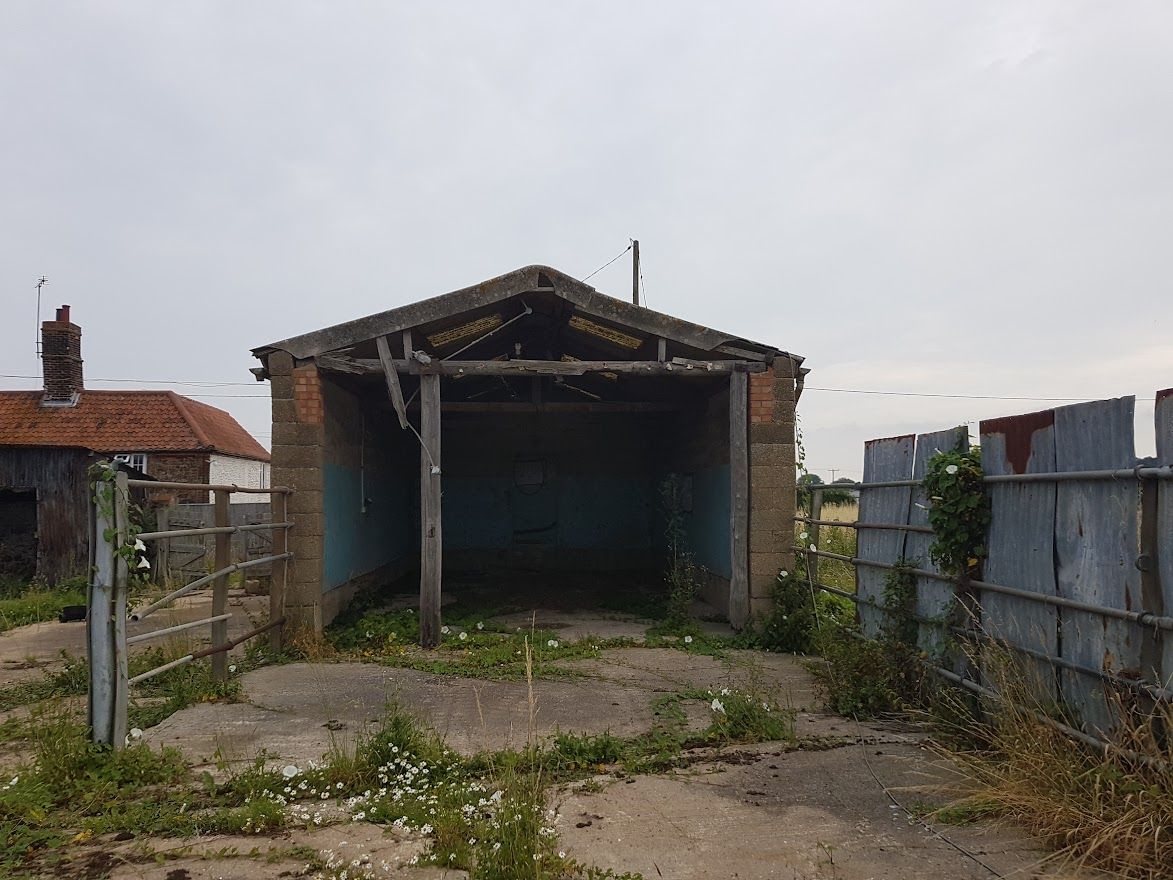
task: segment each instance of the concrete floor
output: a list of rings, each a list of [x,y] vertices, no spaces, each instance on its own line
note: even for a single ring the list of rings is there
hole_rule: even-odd
[[[149,743],[179,746],[202,769],[215,770],[211,757],[244,762],[263,752],[275,762],[303,762],[320,757],[334,745],[352,747],[356,737],[376,723],[390,698],[415,711],[462,753],[520,745],[558,730],[633,735],[654,726],[653,700],[687,688],[752,688],[796,709],[798,734],[837,737],[833,748],[789,751],[778,744],[705,751],[688,768],[659,776],[600,776],[594,786],[573,785],[551,792],[563,849],[581,861],[620,871],[639,871],[647,878],[779,878],[783,880],[913,880],[990,877],[996,872],[1017,878],[1075,876],[1039,867],[1044,853],[1014,830],[989,826],[939,829],[956,847],[912,821],[893,803],[942,802],[958,781],[948,764],[924,746],[921,731],[904,724],[860,724],[820,711],[813,678],[795,657],[737,650],[724,660],[675,650],[632,647],[605,651],[600,659],[565,661],[585,678],[540,680],[532,685],[536,711],[531,730],[527,684],[442,676],[366,663],[302,663],[260,669],[243,676],[245,703],[198,705],[178,713],[146,733]],[[455,878],[462,873],[400,867],[423,844],[365,823],[350,822],[312,831],[292,831],[274,838],[211,837],[193,841],[134,841],[124,851],[91,849],[114,858],[112,877],[175,880],[221,877],[269,878],[302,876],[303,862],[288,850],[295,846],[368,855],[396,866],[374,877]],[[577,633],[633,632],[642,626],[630,617],[561,610],[547,613],[538,621],[570,638]],[[0,636],[0,660],[29,650],[42,659],[72,639],[49,624]],[[118,863],[144,844],[174,851],[166,864]],[[269,857],[222,858],[230,849]],[[698,710],[698,726],[708,718]]]

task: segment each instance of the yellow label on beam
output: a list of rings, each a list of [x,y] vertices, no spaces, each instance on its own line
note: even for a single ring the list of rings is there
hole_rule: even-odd
[[[643,340],[612,327],[600,324],[578,315],[573,315],[568,322],[569,326],[579,331],[600,337],[620,346],[633,350],[639,348]]]
[[[430,345],[434,348],[439,348],[476,335],[482,335],[500,326],[503,321],[500,314],[492,314],[455,327],[439,331],[426,337]]]

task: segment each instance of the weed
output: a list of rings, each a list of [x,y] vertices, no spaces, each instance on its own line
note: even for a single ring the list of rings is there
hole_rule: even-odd
[[[1093,750],[1042,721],[1051,708],[1037,698],[1044,690],[1011,658],[985,656],[983,672],[987,685],[1003,697],[996,703],[984,706],[987,721],[966,723],[969,747],[953,753],[974,787],[968,797],[947,809],[955,816],[996,814],[1015,819],[1059,849],[1059,857],[1117,876],[1149,880],[1167,876],[1173,861],[1173,744],[1167,734],[1173,727],[1173,707],[1162,702],[1147,710],[1131,705],[1127,699],[1109,696],[1118,721],[1109,751]]]
[[[34,623],[55,619],[67,605],[83,605],[87,602],[84,587],[78,587],[71,581],[54,589],[44,588],[34,585],[17,595],[8,594],[5,598],[0,599],[0,632]]]
[[[684,479],[679,474],[670,474],[660,483],[660,496],[665,525],[665,536],[670,554],[668,570],[665,577],[667,588],[664,619],[670,625],[680,625],[689,619],[692,605],[699,591],[700,582],[699,569],[695,560],[695,554],[689,549],[685,524],[686,520],[685,487]]]

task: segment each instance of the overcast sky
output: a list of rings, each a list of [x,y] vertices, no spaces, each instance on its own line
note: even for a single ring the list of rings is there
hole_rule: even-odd
[[[811,469],[858,477],[864,440],[1046,407],[1044,402],[874,396],[817,389],[1073,398],[1144,396],[1173,385],[1169,237],[1173,227],[1173,7],[1169,2],[709,2],[50,3],[6,0],[0,7],[0,374],[35,375],[35,280],[47,275],[43,316],[65,301],[82,327],[88,385],[99,377],[248,383],[251,347],[458,288],[530,263],[547,263],[582,278],[639,237],[650,307],[805,355],[812,372],[800,408]],[[266,385],[173,386],[228,410],[268,445],[270,427]],[[626,257],[590,280],[607,293],[630,296],[630,265]],[[1151,404],[1139,404],[1138,450],[1152,452]],[[2,377],[0,387],[36,387],[37,381]]]

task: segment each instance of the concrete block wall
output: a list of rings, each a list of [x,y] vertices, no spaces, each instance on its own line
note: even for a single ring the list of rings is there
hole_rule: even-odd
[[[287,352],[274,352],[268,359],[272,402],[273,440],[270,481],[272,486],[285,486],[295,490],[288,500],[288,514],[293,527],[289,535],[289,549],[294,555],[286,595],[287,630],[320,631],[322,624],[323,537],[324,533],[322,466],[325,440],[321,378],[314,364],[297,365]]]
[[[783,354],[775,361],[771,371],[749,375],[749,480],[750,484],[749,561],[750,615],[763,615],[769,611],[772,589],[778,572],[793,565],[795,498],[795,382],[799,365]]]

